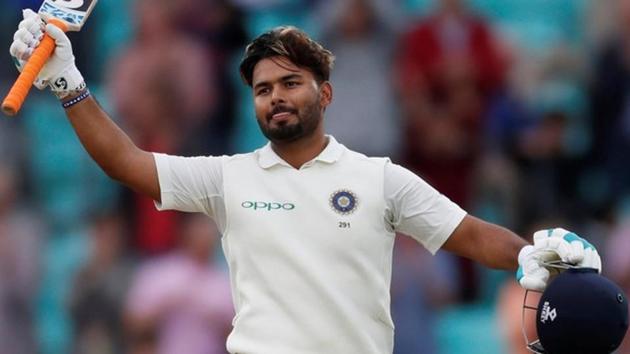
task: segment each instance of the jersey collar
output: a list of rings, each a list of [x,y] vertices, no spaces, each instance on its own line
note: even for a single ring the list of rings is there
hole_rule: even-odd
[[[342,144],[338,143],[334,137],[330,135],[325,135],[328,139],[328,143],[324,150],[316,157],[302,166],[303,168],[312,165],[317,161],[331,164],[339,160],[344,148]],[[271,147],[271,143],[267,143],[266,145],[257,151],[258,163],[263,169],[267,169],[276,165],[283,165],[288,167],[292,167],[276,154]]]

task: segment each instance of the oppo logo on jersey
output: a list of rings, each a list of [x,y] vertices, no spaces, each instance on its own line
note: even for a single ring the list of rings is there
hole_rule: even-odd
[[[266,202],[258,201],[245,201],[241,203],[242,207],[246,209],[261,210],[271,211],[278,210],[285,210],[287,211],[295,209],[295,205],[291,203]]]

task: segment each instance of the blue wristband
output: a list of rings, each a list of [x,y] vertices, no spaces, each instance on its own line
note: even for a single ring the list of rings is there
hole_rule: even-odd
[[[62,102],[63,109],[67,109],[84,100],[89,97],[90,97],[90,93],[89,89],[86,88],[81,94],[73,98],[66,101]]]

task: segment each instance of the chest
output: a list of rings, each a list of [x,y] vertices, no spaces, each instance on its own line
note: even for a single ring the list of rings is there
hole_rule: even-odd
[[[271,171],[253,168],[246,174],[236,173],[227,169],[224,175],[226,212],[228,222],[227,235],[238,242],[260,250],[271,248],[278,250],[284,247],[307,247],[313,250],[335,253],[342,249],[368,247],[370,243],[382,241],[386,236],[384,217],[385,207],[383,192],[382,170],[374,166],[324,165],[302,170],[286,169]]]

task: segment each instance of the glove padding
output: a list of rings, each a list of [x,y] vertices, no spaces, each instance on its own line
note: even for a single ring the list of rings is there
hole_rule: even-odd
[[[85,88],[85,81],[76,66],[70,40],[62,30],[51,24],[46,24],[38,14],[27,8],[23,12],[23,19],[19,24],[10,48],[10,53],[13,57],[17,68],[21,72],[27,61],[44,36],[44,31],[55,40],[56,47],[52,55],[43,67],[34,83],[39,90],[49,86],[57,97],[62,98]]]
[[[599,255],[593,245],[577,235],[562,228],[553,228],[555,229],[542,230],[534,233],[534,244],[523,247],[518,256],[519,268],[517,272],[517,279],[522,287],[529,290],[543,291],[552,275],[559,273],[563,269],[555,267],[549,267],[547,263],[559,261],[575,267],[584,268],[592,268],[601,273],[601,260]]]

